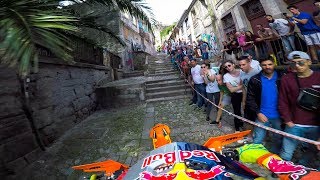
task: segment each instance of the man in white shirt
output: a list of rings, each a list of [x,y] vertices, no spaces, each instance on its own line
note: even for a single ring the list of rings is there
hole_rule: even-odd
[[[205,96],[206,98],[206,88],[202,74],[201,66],[197,64],[197,63],[196,59],[192,59],[190,62],[191,67],[191,75],[189,79],[189,82],[192,82],[193,87],[194,85],[195,90],[199,92],[201,94],[199,94],[195,92],[194,93],[193,97],[192,102],[197,105],[199,109],[204,105],[204,100],[202,96],[201,95]]]
[[[258,70],[260,72],[262,69],[260,65],[259,61],[252,59],[252,56],[249,54],[244,54],[243,56],[239,58],[239,62],[241,59],[242,58],[247,58],[249,60],[250,66],[254,69]]]
[[[250,62],[249,56],[241,56],[239,59],[239,65],[241,70],[240,73],[240,78],[242,82],[243,86],[243,97],[242,101],[243,107],[244,109],[245,104],[247,88],[249,81],[251,77],[257,74],[261,71],[260,63],[258,62],[257,62],[260,69],[252,67],[252,62],[257,60],[251,60]]]
[[[266,15],[265,17],[269,23],[269,26],[280,36],[283,43],[284,48],[287,54],[296,49],[295,46],[294,42],[295,36],[293,35],[293,31],[290,26],[290,22],[284,19],[278,18],[280,19],[272,19],[274,18],[270,15]]]

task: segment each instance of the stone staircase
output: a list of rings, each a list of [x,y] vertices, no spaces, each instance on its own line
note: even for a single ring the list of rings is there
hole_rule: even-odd
[[[191,98],[191,90],[189,86],[185,84],[184,79],[180,78],[180,72],[173,69],[173,65],[171,63],[166,57],[166,55],[159,55],[154,58],[150,58],[148,66],[148,81],[146,81],[146,103],[161,101],[178,99],[185,98]]]

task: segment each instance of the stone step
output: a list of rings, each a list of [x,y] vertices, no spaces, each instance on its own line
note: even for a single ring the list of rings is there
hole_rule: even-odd
[[[159,87],[147,88],[146,91],[148,93],[153,93],[157,92],[170,91],[184,89],[190,88],[190,87],[183,84],[178,83],[180,84],[171,85],[167,85],[167,84],[164,86]]]
[[[147,69],[150,71],[148,72],[154,72],[167,71],[179,71],[177,70],[176,70],[171,67],[169,68],[170,67],[166,68],[151,68]]]
[[[186,99],[192,97],[188,94],[186,95],[181,95],[177,96],[165,97],[157,98],[147,99],[146,102],[149,103],[158,102],[171,100],[182,99]]]
[[[146,93],[147,100],[148,99],[158,98],[167,97],[177,96],[184,95],[190,93],[191,93],[191,89],[181,89],[177,90],[169,91],[160,92],[150,93]]]
[[[123,77],[125,78],[134,77],[140,76],[144,76],[144,72],[143,71],[140,71],[136,72],[131,72],[123,73]]]
[[[173,71],[175,72],[160,73],[150,74],[147,76],[164,76],[177,74],[178,76],[179,72],[177,71]]]
[[[155,69],[168,68],[173,68],[173,65],[171,64],[167,65],[149,65],[148,68],[151,69]]]
[[[176,85],[180,84],[178,85],[182,85],[184,84],[184,80],[180,79],[173,79],[171,80],[156,81],[148,82],[146,84],[146,88],[153,88],[165,86],[171,86]]]
[[[173,69],[168,69],[164,70],[155,70],[155,73],[164,73],[175,72],[179,72],[177,70]]]

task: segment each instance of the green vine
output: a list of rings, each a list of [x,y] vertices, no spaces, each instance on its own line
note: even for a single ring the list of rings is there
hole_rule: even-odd
[[[170,33],[175,26],[177,24],[175,23],[173,24],[169,26],[168,26],[161,31],[160,34],[161,39],[162,39]]]

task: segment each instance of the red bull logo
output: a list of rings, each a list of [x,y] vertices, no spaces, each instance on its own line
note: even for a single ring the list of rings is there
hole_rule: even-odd
[[[197,157],[204,157],[210,160],[217,161],[215,162],[220,162],[219,158],[218,158],[214,152],[201,150],[187,151],[183,151],[179,150],[178,153],[175,152],[161,153],[146,157],[143,161],[141,168],[142,169],[148,166],[154,162],[156,161],[163,160],[164,160],[166,164],[173,164],[177,162],[177,159],[180,163],[181,162],[194,156]]]
[[[267,164],[267,166],[272,172],[281,174],[284,173],[292,173],[307,169],[304,166],[300,165],[295,165],[291,162],[280,160],[274,159],[276,158],[271,157],[271,158]]]
[[[222,174],[226,174],[226,177],[229,177],[224,170],[224,166],[217,165],[217,166],[212,167],[210,171],[202,170],[196,170],[193,172],[178,171],[178,172],[170,174],[168,173],[166,173],[158,175],[154,175],[151,173],[146,171],[141,173],[140,175],[140,179],[143,180],[173,180],[181,175],[183,174],[188,176],[189,178],[193,179],[197,179],[201,180],[217,178],[216,177]]]
[[[278,160],[272,157],[271,158],[267,164],[267,167],[273,172],[277,174],[290,174],[290,178],[294,180],[296,180],[300,179],[300,176],[307,174],[307,172],[306,167],[305,167],[301,165],[294,165],[294,163],[282,160]]]
[[[187,176],[191,177],[189,178],[198,179],[211,179],[216,177],[225,172],[223,166],[218,165],[214,167],[209,171],[202,170],[193,172],[186,172]]]
[[[152,173],[145,171],[146,172],[142,172],[140,175],[140,179],[143,180],[174,180],[176,177],[178,173],[170,174],[169,174],[153,175]]]

